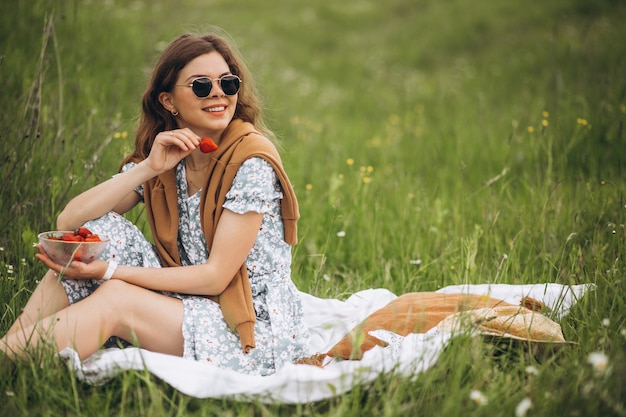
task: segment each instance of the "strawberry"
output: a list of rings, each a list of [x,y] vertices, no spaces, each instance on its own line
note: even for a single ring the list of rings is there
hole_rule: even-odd
[[[83,250],[79,247],[75,252],[73,258],[75,260],[76,260],[80,261],[83,256]]]
[[[90,236],[94,234],[88,229],[84,227],[78,227],[80,228],[76,229],[75,234],[85,238],[88,236]]]
[[[67,232],[69,233],[65,233],[61,236],[61,240],[66,241],[75,242],[79,242],[83,241],[83,238],[82,237],[71,232]]]
[[[88,228],[80,227],[72,232],[68,232],[64,233],[60,236],[48,236],[48,239],[55,240],[65,241],[70,242],[101,242],[101,238],[97,234],[93,234]]]
[[[204,153],[209,153],[213,152],[218,149],[218,147],[213,140],[209,137],[203,137],[200,142],[199,144],[200,150]]]

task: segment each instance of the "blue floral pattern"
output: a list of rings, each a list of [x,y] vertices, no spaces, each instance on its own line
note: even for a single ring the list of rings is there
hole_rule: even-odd
[[[270,164],[262,158],[251,158],[242,164],[226,197],[224,208],[239,214],[254,211],[263,214],[262,225],[254,245],[246,260],[256,315],[255,335],[256,347],[247,354],[243,353],[238,335],[227,326],[218,304],[202,296],[166,293],[182,300],[184,307],[182,330],[185,342],[184,358],[209,362],[217,366],[252,375],[269,375],[282,366],[308,355],[309,333],[304,323],[302,307],[298,291],[291,279],[291,247],[285,242],[280,203],[283,195],[277,176]],[[158,258],[152,246],[134,225],[118,214],[110,213],[86,224],[92,231],[111,237],[111,243],[103,255],[103,259],[115,259],[122,265],[160,267]],[[178,247],[183,265],[203,264],[208,257],[207,245],[201,228],[199,211],[201,191],[188,197],[184,160],[175,168],[178,187],[179,223]],[[82,281],[63,280],[71,303],[84,298],[98,288],[98,281]],[[135,164],[125,165],[124,170],[132,169]],[[137,192],[143,195],[143,187],[139,186]],[[109,344],[119,341],[109,340]]]

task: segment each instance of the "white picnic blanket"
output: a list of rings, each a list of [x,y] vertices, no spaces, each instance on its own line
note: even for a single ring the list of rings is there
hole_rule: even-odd
[[[81,362],[74,350],[68,348],[59,353],[71,363],[78,379],[93,385],[102,384],[124,370],[147,370],[184,394],[199,398],[227,398],[244,401],[254,399],[261,402],[306,403],[334,397],[350,390],[358,384],[365,384],[386,373],[392,373],[407,377],[411,377],[427,370],[435,364],[440,354],[453,335],[446,333],[441,333],[436,328],[424,334],[411,334],[405,337],[386,331],[376,331],[375,336],[389,343],[387,347],[376,347],[366,352],[360,361],[330,359],[323,368],[311,365],[287,365],[268,377],[250,376],[219,368],[208,363],[199,362],[137,348],[102,350]],[[369,315],[398,296],[385,289],[368,289],[354,294],[344,301],[333,299],[322,299],[301,292],[306,322],[312,334],[311,354],[326,352],[351,329]],[[534,298],[553,310],[555,320],[560,320],[586,291],[592,289],[591,285],[566,286],[554,284],[512,285],[500,284],[449,286],[436,291],[442,293],[468,293],[486,295],[516,304],[525,296]]]

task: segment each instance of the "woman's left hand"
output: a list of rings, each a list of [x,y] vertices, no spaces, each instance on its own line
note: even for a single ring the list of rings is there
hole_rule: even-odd
[[[107,269],[108,264],[105,260],[97,259],[89,263],[80,262],[75,260],[67,265],[60,265],[55,263],[46,253],[41,245],[37,245],[39,253],[34,256],[52,270],[66,278],[79,280],[82,279],[93,279],[100,280],[104,275]]]

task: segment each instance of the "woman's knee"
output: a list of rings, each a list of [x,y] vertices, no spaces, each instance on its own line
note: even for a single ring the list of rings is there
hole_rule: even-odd
[[[155,298],[166,297],[153,291],[121,280],[112,279],[101,283],[91,296],[98,299],[98,303],[103,304],[103,307],[109,308],[115,314],[124,316],[129,312],[135,311],[143,306],[147,303],[149,304],[155,300]]]
[[[183,308],[182,301],[136,285],[130,284],[120,280],[113,279],[102,283],[92,296],[103,312],[112,335],[134,342],[136,337],[143,345],[155,347],[164,342],[159,339],[164,331],[168,334],[167,338],[174,340],[173,332],[179,332],[182,324]]]
[[[111,304],[115,304],[128,302],[138,290],[146,290],[142,288],[126,282],[125,281],[113,279],[101,283],[94,293],[100,297],[107,298]]]
[[[120,280],[112,280],[104,282],[88,297],[84,301],[90,304],[89,310],[100,316],[113,336],[121,336],[120,331],[126,325],[126,321],[129,315],[131,315],[138,297],[140,297],[138,290],[146,290]]]
[[[69,303],[68,297],[64,287],[57,273],[49,269],[43,276],[30,298],[29,301],[25,307],[26,310],[33,306],[33,302],[37,310],[46,315],[57,311],[62,308],[66,307]]]
[[[106,310],[107,316],[112,318],[122,316],[131,309],[141,295],[141,291],[148,291],[148,290],[120,280],[112,280],[103,282],[90,296],[92,302],[97,303],[100,309]]]
[[[46,286],[53,287],[57,285],[62,285],[59,278],[59,274],[50,269],[48,269],[41,279],[39,285],[42,286]]]

